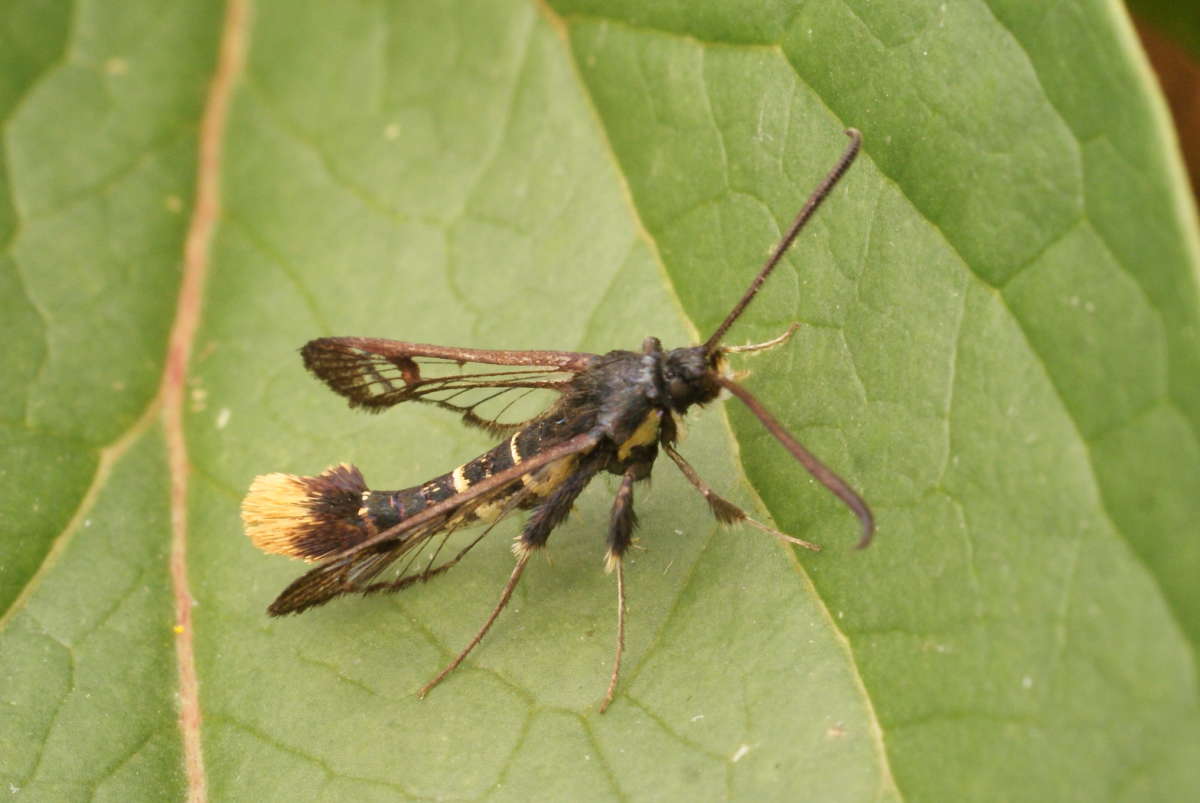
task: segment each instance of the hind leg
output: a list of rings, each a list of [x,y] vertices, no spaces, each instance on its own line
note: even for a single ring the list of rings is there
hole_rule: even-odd
[[[625,642],[626,599],[623,571],[623,554],[632,542],[632,534],[637,522],[633,507],[633,482],[648,473],[645,467],[634,465],[625,471],[611,511],[606,560],[606,569],[611,572],[615,570],[617,586],[617,611],[618,615],[614,661],[608,687],[598,710],[603,714],[613,700],[619,677]]]

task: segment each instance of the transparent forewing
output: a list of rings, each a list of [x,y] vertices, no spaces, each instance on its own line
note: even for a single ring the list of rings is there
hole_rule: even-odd
[[[412,524],[400,523],[387,539],[364,546],[350,554],[332,559],[309,571],[286,588],[269,608],[272,614],[298,613],[343,594],[389,590],[395,591],[440,572],[457,562],[479,539],[474,540],[454,558],[438,569],[432,565],[448,537],[461,527],[475,522],[477,508],[504,500],[499,513],[480,537],[521,504],[530,493],[517,478],[513,484],[518,487],[499,487],[488,493],[466,498],[462,502],[447,499],[438,515]],[[404,561],[391,580],[372,582],[403,557]],[[427,556],[421,554],[423,546],[440,538],[442,543]]]
[[[402,556],[410,553],[445,528],[443,523],[431,522],[394,540],[376,544],[343,557],[333,559],[311,570],[289,585],[270,606],[269,612],[275,615],[301,612],[311,607],[322,604],[339,595],[364,590],[371,581]]]
[[[457,413],[467,423],[498,434],[509,433],[548,407],[592,356],[570,352],[528,351],[494,351],[453,348],[366,338],[325,338],[309,342],[302,351],[306,367],[354,406],[376,412],[406,401],[422,401]]]

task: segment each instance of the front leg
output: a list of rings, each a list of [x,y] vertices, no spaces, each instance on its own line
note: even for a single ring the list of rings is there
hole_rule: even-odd
[[[752,518],[743,510],[717,494],[712,489],[698,474],[692,466],[669,443],[663,443],[664,449],[687,479],[704,497],[718,522],[728,525],[744,522],[780,540],[800,546],[813,551],[821,551],[821,546],[783,533]]]

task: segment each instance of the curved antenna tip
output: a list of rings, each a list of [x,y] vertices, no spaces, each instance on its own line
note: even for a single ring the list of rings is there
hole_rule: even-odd
[[[773,437],[790,452],[815,479],[838,498],[857,516],[863,527],[863,533],[855,548],[862,549],[869,545],[875,530],[874,518],[866,502],[839,476],[827,467],[792,436],[786,429],[749,391],[733,380],[717,375],[717,383],[741,400],[759,420]]]
[[[856,549],[864,549],[872,542],[875,531],[875,523],[872,515],[868,508],[862,511],[854,510],[862,522],[863,528],[863,534],[855,546]]]

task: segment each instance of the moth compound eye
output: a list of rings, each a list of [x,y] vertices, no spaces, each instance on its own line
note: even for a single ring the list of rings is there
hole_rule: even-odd
[[[668,391],[673,401],[677,403],[685,402],[691,395],[691,385],[682,378],[675,377],[670,380],[668,384]]]

